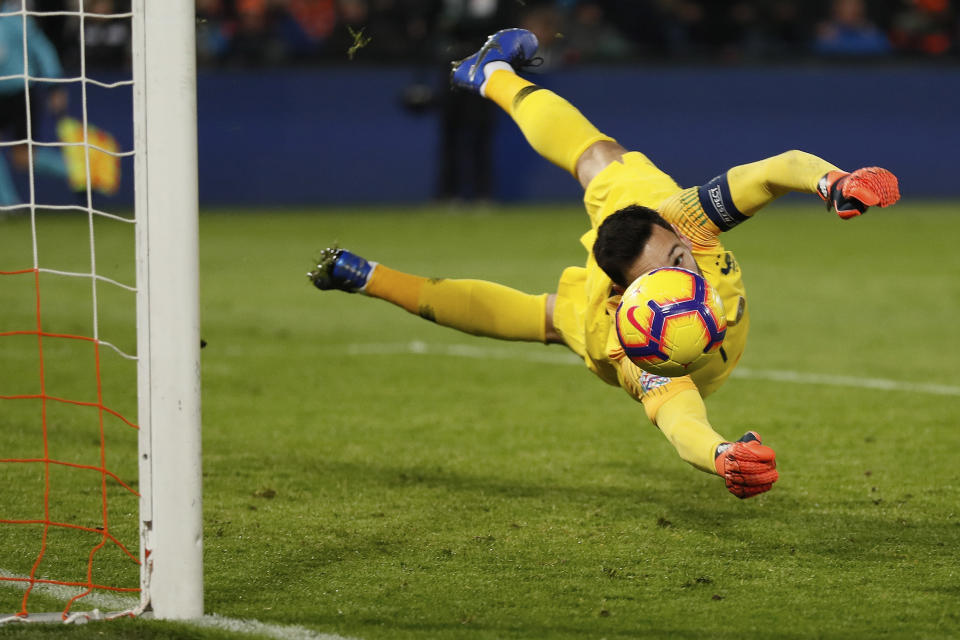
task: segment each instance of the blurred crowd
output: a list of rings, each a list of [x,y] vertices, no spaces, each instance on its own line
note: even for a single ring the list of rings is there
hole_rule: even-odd
[[[91,68],[129,68],[130,58],[131,26],[129,17],[110,17],[115,16],[128,16],[131,9],[131,0],[26,0],[26,8],[34,13],[33,17],[37,25],[56,50],[61,65],[67,70],[76,71],[83,64]],[[24,0],[0,0],[0,8],[7,12],[21,11]],[[82,20],[77,11],[82,7],[88,17]],[[81,43],[84,56],[81,60]]]
[[[645,59],[718,61],[725,62],[803,59],[814,56],[926,58],[960,58],[960,16],[952,0],[398,0],[197,0],[198,46],[201,64],[216,66],[252,66],[356,61],[374,63],[449,61],[475,50],[489,32],[507,25],[522,26],[538,34],[545,65],[554,66],[580,62],[612,62]]]
[[[201,65],[212,67],[246,67],[353,62],[366,63],[444,63],[475,51],[486,35],[505,26],[521,26],[536,32],[541,42],[540,52],[547,67],[583,62],[614,62],[640,60],[735,62],[800,60],[812,57],[960,59],[960,0],[196,0],[198,57]],[[68,14],[81,6],[88,15],[105,16],[130,12],[130,0],[26,0],[32,10],[62,13],[44,16],[39,22],[70,68],[80,65],[78,18]],[[130,20],[87,17],[83,24],[86,64],[93,67],[120,66],[129,63]]]

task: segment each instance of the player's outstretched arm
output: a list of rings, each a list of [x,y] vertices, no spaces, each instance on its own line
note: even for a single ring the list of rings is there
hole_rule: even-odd
[[[655,398],[646,398],[644,402],[647,413],[676,449],[681,458],[701,470],[719,475],[724,478],[728,490],[739,498],[747,498],[769,490],[778,478],[775,453],[771,448],[761,444],[760,436],[752,430],[735,442],[727,441],[715,432],[707,419],[705,406],[697,390],[690,388],[670,395],[666,400],[659,401]]]
[[[792,150],[759,161],[734,167],[714,181],[718,183],[718,195],[730,197],[734,209],[745,216],[749,216],[782,195],[792,192],[817,194],[828,203],[828,207],[836,211],[844,219],[863,213],[870,206],[888,206],[900,199],[896,176],[884,169],[870,167],[847,173],[817,156],[798,150]]]

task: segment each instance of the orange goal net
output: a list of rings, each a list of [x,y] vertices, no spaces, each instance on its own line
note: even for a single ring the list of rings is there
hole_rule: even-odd
[[[196,131],[194,9],[193,0],[79,0],[62,3],[69,11],[22,0],[0,4],[0,45],[8,59],[0,61],[0,107],[0,624],[52,620],[68,621],[149,613],[163,619],[202,615],[199,425],[199,341],[197,287]],[[112,65],[88,66],[96,39],[108,30],[114,43],[126,32],[128,46],[117,48]]]

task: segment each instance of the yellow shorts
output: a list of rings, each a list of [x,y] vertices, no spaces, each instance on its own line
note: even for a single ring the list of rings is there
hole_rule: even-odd
[[[637,152],[628,152],[622,156],[622,162],[613,162],[594,177],[585,190],[584,203],[594,229],[609,215],[629,205],[640,205],[655,209],[669,196],[681,190],[680,186],[668,175],[653,164],[644,154]]]
[[[553,316],[553,325],[569,348],[580,357],[586,356],[585,341],[586,282],[586,269],[582,267],[567,267],[562,273],[558,284]]]

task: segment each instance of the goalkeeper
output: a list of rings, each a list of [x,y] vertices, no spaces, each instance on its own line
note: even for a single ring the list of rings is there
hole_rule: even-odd
[[[733,254],[723,247],[718,236],[746,220],[776,198],[790,192],[816,193],[844,220],[862,214],[871,206],[889,206],[899,199],[897,180],[888,170],[871,167],[848,173],[813,155],[796,150],[731,169],[700,186],[682,188],[641,153],[629,151],[598,130],[566,100],[518,76],[516,72],[534,59],[538,44],[532,32],[511,28],[492,35],[477,53],[453,65],[452,83],[456,88],[476,92],[496,103],[512,117],[532,147],[547,159],[570,172],[584,188],[584,203],[592,226],[580,239],[588,254],[585,266],[564,269],[555,294],[530,295],[489,281],[432,279],[399,272],[338,248],[325,249],[310,278],[319,289],[339,289],[384,299],[426,319],[467,333],[502,339],[566,344],[601,380],[621,387],[643,404],[647,416],[673,444],[681,458],[699,469],[722,476],[729,491],[742,499],[767,491],[778,478],[774,453],[753,430],[734,442],[723,437],[709,424],[703,399],[722,385],[742,356],[749,327],[749,311],[739,266]],[[727,317],[727,331],[723,346],[705,366],[687,376],[666,379],[641,370],[626,357],[618,341],[613,320],[620,293],[637,277],[661,266],[675,266],[698,272],[721,294]]]

